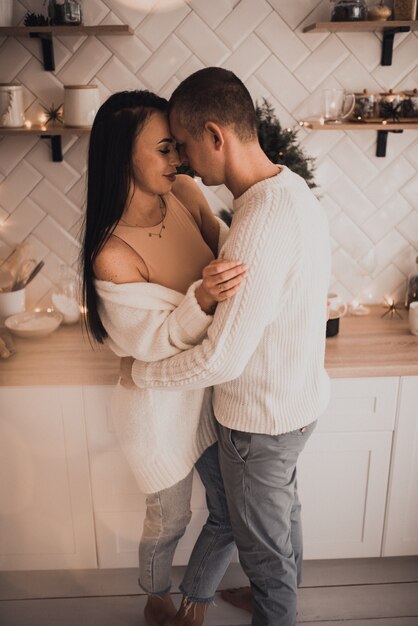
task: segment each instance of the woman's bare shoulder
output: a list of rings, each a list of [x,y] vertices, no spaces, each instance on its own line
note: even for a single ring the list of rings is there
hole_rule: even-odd
[[[147,280],[141,273],[141,259],[125,242],[112,234],[107,241],[97,256],[94,265],[94,273],[96,278],[100,280],[112,282],[117,284],[131,282],[142,282]]]

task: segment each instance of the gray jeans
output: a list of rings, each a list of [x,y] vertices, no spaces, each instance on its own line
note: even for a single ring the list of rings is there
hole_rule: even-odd
[[[218,457],[218,444],[216,443],[204,452],[195,465],[206,491],[206,501],[209,514],[192,551],[180,589],[190,601],[203,604],[210,603],[231,559],[236,547],[233,538]],[[184,534],[191,517],[190,504],[192,489],[193,471],[188,476],[171,487],[147,496],[146,501],[147,507],[142,536],[139,547],[139,584],[147,593],[162,596],[171,588],[171,568],[174,554],[179,541]]]
[[[298,457],[315,427],[316,421],[304,428],[281,435],[274,436],[248,433],[229,429],[219,425],[219,458],[232,526],[241,564],[251,583],[254,605],[252,626],[294,626],[296,618],[297,587],[301,577],[302,543],[301,508],[297,493],[296,466]]]

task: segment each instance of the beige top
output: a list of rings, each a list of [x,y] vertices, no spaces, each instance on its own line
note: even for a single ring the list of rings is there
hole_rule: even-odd
[[[112,233],[129,245],[142,259],[148,270],[148,281],[177,291],[184,294],[193,282],[201,278],[203,268],[213,260],[214,256],[211,250],[204,240],[198,226],[189,211],[171,192],[164,197],[165,205],[165,216],[162,222],[152,227],[129,226],[120,222]]]

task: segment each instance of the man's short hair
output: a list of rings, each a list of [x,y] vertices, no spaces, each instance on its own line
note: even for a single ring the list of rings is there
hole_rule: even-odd
[[[235,132],[239,139],[244,142],[253,140],[257,138],[257,131],[255,111],[253,102],[247,89],[240,79],[232,72],[218,67],[210,67],[198,71],[192,74],[179,84],[171,96],[169,103],[169,111],[175,109],[178,121],[195,139],[199,139],[203,133],[205,123],[211,121],[223,126],[233,126]]]

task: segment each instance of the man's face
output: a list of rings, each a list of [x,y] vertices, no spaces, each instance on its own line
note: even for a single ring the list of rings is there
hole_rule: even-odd
[[[205,185],[213,185],[220,184],[224,181],[216,182],[216,168],[217,164],[215,159],[216,155],[213,146],[211,135],[205,131],[203,135],[200,139],[196,139],[183,127],[179,123],[174,109],[170,114],[169,118],[171,134],[175,139],[178,145],[179,156],[182,162],[187,162],[194,171],[202,180]]]

